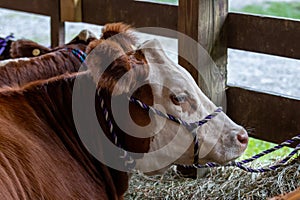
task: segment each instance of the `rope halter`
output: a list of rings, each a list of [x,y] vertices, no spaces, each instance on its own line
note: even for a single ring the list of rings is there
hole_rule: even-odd
[[[196,128],[201,126],[205,124],[219,114],[222,110],[221,108],[217,108],[214,112],[208,115],[203,119],[202,120],[190,123],[183,120],[170,114],[168,114],[164,113],[159,110],[152,107],[135,98],[131,97],[130,96],[129,101],[137,105],[147,112],[154,114],[172,121],[178,124],[182,125],[191,133],[193,137],[194,147],[194,164],[198,164],[199,151],[200,147],[199,146],[198,137],[196,133]],[[105,105],[103,97],[100,96],[100,105],[102,112],[104,116],[114,144],[120,148],[122,148],[120,143],[119,143],[117,135],[113,126],[112,120],[110,118],[108,110]],[[125,167],[128,169],[133,169],[135,166],[135,160],[129,155],[131,154],[124,150],[123,149],[120,158],[124,160]]]
[[[137,105],[148,112],[159,116],[167,119],[184,126],[192,135],[193,136],[194,148],[194,164],[198,164],[199,151],[200,147],[198,138],[197,133],[197,127],[198,127],[202,126],[215,117],[221,112],[222,112],[222,108],[218,107],[214,112],[208,115],[203,119],[202,120],[190,123],[183,120],[170,114],[168,114],[164,113],[159,110],[147,105],[141,101],[132,97],[128,99],[130,100],[129,101]]]
[[[135,98],[131,97],[129,101],[137,105],[148,112],[162,117],[184,126],[193,135],[194,149],[194,165],[180,165],[186,168],[205,168],[228,167],[237,167],[247,172],[256,173],[261,173],[274,170],[280,167],[285,166],[288,161],[300,150],[300,144],[298,144],[294,150],[287,156],[279,162],[277,164],[266,167],[258,168],[255,169],[250,167],[245,166],[245,164],[249,163],[263,156],[280,149],[285,146],[288,146],[295,142],[300,141],[300,135],[296,136],[289,140],[285,141],[278,145],[272,148],[266,150],[262,152],[247,159],[237,162],[233,161],[225,165],[221,165],[213,162],[209,162],[203,165],[199,164],[198,161],[199,147],[198,138],[196,132],[196,128],[203,125],[213,118],[219,114],[223,110],[221,108],[217,108],[214,112],[208,115],[204,119],[195,122],[189,123],[181,119],[169,114],[164,113],[159,110],[152,107]],[[101,101],[101,107],[104,111],[103,112],[115,145],[121,148],[121,146],[118,140],[117,135],[114,131],[112,122],[109,117],[108,111],[105,107],[103,98],[100,97]],[[132,170],[135,166],[135,160],[131,157],[129,152],[122,150],[120,158],[124,160],[125,168]]]

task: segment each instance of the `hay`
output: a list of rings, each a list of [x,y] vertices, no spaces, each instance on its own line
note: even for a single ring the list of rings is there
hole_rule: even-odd
[[[178,200],[203,199],[224,199],[228,200],[233,199],[264,199],[275,196],[282,193],[289,192],[300,186],[300,156],[287,166],[280,168],[275,171],[260,173],[249,173],[236,168],[224,168],[210,169],[207,175],[203,178],[199,178],[196,180],[184,178],[180,177],[176,172],[174,166],[169,169],[164,175],[160,175],[148,177],[140,173],[134,173],[131,179],[129,189],[124,198],[129,200],[134,199],[174,199]],[[260,167],[257,163],[253,167]]]

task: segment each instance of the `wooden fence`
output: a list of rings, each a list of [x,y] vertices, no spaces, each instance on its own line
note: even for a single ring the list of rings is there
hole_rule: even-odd
[[[179,0],[179,6],[129,0],[13,0],[1,0],[0,7],[51,16],[51,44],[55,46],[64,42],[65,33],[64,26],[64,21],[80,21],[88,23],[102,25],[106,23],[122,21],[138,27],[161,27],[179,31],[189,36],[201,44],[209,53],[222,72],[226,75],[227,59],[227,48],[231,48],[286,57],[300,59],[300,21],[233,13],[228,12],[228,0],[217,0],[213,1],[201,0]],[[227,114],[235,121],[245,126],[255,128],[250,136],[272,142],[279,143],[300,133],[300,101],[295,99],[263,93],[243,88],[228,86],[227,93]],[[184,59],[179,58],[179,63],[188,69],[198,82],[198,72]],[[178,53],[187,51],[189,47],[178,37],[179,46]],[[198,52],[193,52],[197,58]]]

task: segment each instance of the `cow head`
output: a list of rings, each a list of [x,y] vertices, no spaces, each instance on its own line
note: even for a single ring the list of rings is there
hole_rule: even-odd
[[[79,49],[83,51],[85,51],[86,46],[92,41],[98,38],[91,32],[85,29],[81,31],[80,30],[79,34],[74,37],[71,41],[66,44],[56,47],[52,49],[39,44],[33,41],[25,39],[21,39],[11,42],[10,49],[10,57],[13,58],[34,57],[35,57],[61,49],[66,48]]]
[[[145,172],[149,172],[162,169],[174,164],[194,164],[194,138],[189,129],[172,121],[148,112],[135,104],[129,103],[127,97],[133,97],[150,106],[188,122],[198,121],[218,109],[204,94],[187,71],[167,57],[157,40],[149,41],[136,48],[135,40],[128,26],[117,23],[108,25],[104,29],[102,38],[92,42],[86,50],[92,57],[87,64],[100,94],[107,94],[111,97],[106,99],[115,122],[122,135],[123,148],[130,151],[144,153],[143,157],[137,159],[137,168]],[[210,161],[221,163],[225,163],[239,157],[247,147],[248,137],[245,129],[235,123],[227,117],[225,113],[221,112],[214,118],[204,125],[193,130],[197,134],[200,150],[197,160],[198,164]],[[111,37],[103,37],[108,34]]]

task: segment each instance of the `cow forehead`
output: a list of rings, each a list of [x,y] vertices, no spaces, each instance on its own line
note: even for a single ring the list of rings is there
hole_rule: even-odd
[[[149,82],[154,84],[158,84],[162,86],[166,87],[176,92],[187,90],[192,93],[193,92],[199,92],[200,90],[191,75],[182,67],[171,60],[166,54],[158,40],[149,40],[139,47],[143,53],[146,59],[149,66]]]

